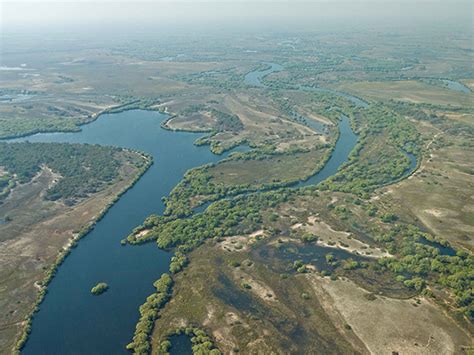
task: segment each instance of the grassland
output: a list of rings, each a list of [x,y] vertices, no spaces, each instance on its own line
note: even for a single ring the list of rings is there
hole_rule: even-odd
[[[470,93],[466,94],[417,81],[409,80],[403,81],[364,82],[362,82],[339,85],[339,89],[350,92],[360,96],[378,100],[396,100],[414,103],[422,103],[436,105],[440,105],[455,108],[465,108],[472,109],[474,104],[474,94]]]
[[[458,246],[473,251],[473,246],[474,220],[473,221],[474,201],[471,192],[474,188],[473,181],[474,168],[471,157],[474,153],[472,145],[472,133],[470,133],[469,126],[465,126],[458,134],[447,132],[439,126],[425,123],[420,130],[424,136],[425,144],[424,160],[416,173],[408,179],[380,191],[382,201],[393,209],[405,214],[411,214],[425,227],[432,233]],[[450,126],[449,120],[443,124]]]
[[[211,177],[210,182],[216,184],[225,184],[226,186],[241,185],[253,185],[257,188],[267,184],[304,179],[313,174],[315,169],[327,153],[325,149],[314,149],[308,152],[270,156],[266,159],[252,160],[230,160],[217,165],[208,171]]]
[[[177,277],[174,293],[170,302],[161,313],[160,320],[156,323],[153,337],[155,346],[161,335],[179,327],[197,324],[204,327],[215,340],[219,348],[225,353],[278,352],[282,349],[296,352],[316,347],[328,353],[353,353],[352,341],[362,350],[362,344],[352,337],[349,331],[332,325],[316,298],[306,300],[300,296],[304,292],[310,292],[310,286],[301,278],[281,279],[278,275],[271,272],[262,264],[246,260],[247,254],[230,255],[211,245],[206,245],[192,254],[190,267]],[[240,268],[228,265],[231,260],[241,262]],[[196,280],[191,286],[188,280]],[[245,282],[250,288],[242,287]],[[204,257],[208,262],[201,262]],[[189,308],[191,299],[193,306]]]

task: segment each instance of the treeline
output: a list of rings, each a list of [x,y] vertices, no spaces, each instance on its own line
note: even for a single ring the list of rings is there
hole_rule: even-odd
[[[219,237],[250,233],[257,229],[263,222],[263,210],[288,200],[290,193],[286,191],[269,191],[267,192],[247,195],[232,199],[226,199],[215,202],[202,213],[194,215],[188,218],[180,219],[163,216],[155,216],[147,218],[144,225],[138,229],[152,229],[145,237],[137,238],[135,234],[131,234],[127,239],[130,244],[137,244],[156,239],[159,247],[165,249],[181,245],[183,252],[194,248],[208,238]]]
[[[60,176],[59,180],[47,191],[46,198],[53,200],[64,199],[71,203],[78,199],[100,190],[117,177],[119,173],[120,162],[117,157],[117,153],[122,150],[117,148],[88,145],[52,143],[27,143],[0,143],[0,164],[11,176],[15,175],[15,181],[19,183],[29,182],[43,167],[47,167]]]
[[[456,307],[473,322],[474,318],[474,296],[473,292],[474,286],[473,272],[474,268],[474,259],[473,255],[463,251],[459,251],[454,255],[447,255],[442,253],[442,248],[426,244],[422,240],[433,240],[430,235],[421,231],[418,227],[400,223],[393,226],[391,230],[376,237],[376,241],[382,244],[388,251],[397,256],[393,258],[383,258],[379,260],[379,264],[397,274],[397,280],[403,282],[407,286],[423,292],[428,295],[433,295],[428,286],[433,283],[447,288],[454,294]]]
[[[174,333],[170,334],[166,337],[159,343],[157,353],[160,355],[169,355],[172,348],[170,338],[174,336],[185,335],[191,338],[192,349],[192,353],[196,355],[218,355],[223,354],[217,348],[213,341],[211,337],[207,335],[205,331],[196,327],[183,327],[175,330]]]
[[[178,185],[173,189],[168,197],[164,199],[166,206],[165,215],[170,215],[178,217],[183,217],[191,215],[193,211],[191,204],[192,200],[198,198],[200,204],[254,191],[267,191],[279,188],[289,187],[296,183],[302,178],[308,178],[321,169],[331,153],[329,144],[313,147],[313,149],[325,149],[320,163],[314,165],[314,169],[309,176],[299,177],[260,184],[252,183],[229,185],[222,183],[217,183],[212,180],[211,169],[217,165],[210,164],[187,171]],[[249,152],[234,154],[217,164],[224,164],[229,161],[254,160],[261,161],[280,156],[290,157],[295,154],[309,152],[310,149],[294,148],[284,152],[276,151],[274,146],[269,145],[260,147]]]
[[[132,351],[134,354],[145,355],[149,354],[151,350],[150,339],[155,320],[158,318],[158,312],[166,303],[170,297],[173,281],[169,274],[164,273],[154,284],[156,292],[149,296],[144,304],[140,306],[139,310],[140,314],[140,318],[136,326],[136,327],[132,342],[127,345],[127,350]]]

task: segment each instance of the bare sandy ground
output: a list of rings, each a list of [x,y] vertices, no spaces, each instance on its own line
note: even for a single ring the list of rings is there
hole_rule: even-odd
[[[323,221],[319,220],[318,216],[309,216],[307,222],[308,223],[298,223],[290,227],[295,230],[301,229],[318,237],[317,244],[327,247],[332,248],[342,249],[351,253],[363,255],[367,257],[379,258],[384,257],[389,257],[392,255],[386,252],[362,242],[354,237],[351,233],[343,231],[337,231]]]

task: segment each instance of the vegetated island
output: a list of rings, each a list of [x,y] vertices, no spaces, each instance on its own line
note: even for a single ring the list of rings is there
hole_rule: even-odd
[[[94,295],[100,295],[108,290],[109,287],[107,283],[103,282],[99,282],[98,284],[91,289],[91,293]]]

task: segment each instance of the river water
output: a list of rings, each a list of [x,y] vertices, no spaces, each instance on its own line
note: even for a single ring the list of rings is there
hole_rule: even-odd
[[[115,354],[126,353],[125,346],[130,340],[139,315],[138,308],[154,290],[153,283],[163,272],[167,272],[171,253],[158,249],[154,243],[147,244],[137,247],[120,245],[120,240],[125,237],[150,214],[163,214],[164,208],[161,198],[167,195],[181,179],[186,170],[224,158],[228,153],[221,156],[212,155],[208,147],[199,147],[192,144],[201,134],[163,130],[160,125],[167,116],[156,112],[136,110],[113,114],[104,114],[95,121],[82,127],[81,132],[69,133],[52,133],[38,134],[12,141],[85,143],[117,146],[143,151],[153,156],[155,162],[136,184],[119,199],[90,233],[83,238],[61,266],[48,288],[48,293],[33,321],[32,333],[23,351],[24,354]],[[340,134],[332,155],[321,171],[306,181],[298,183],[295,187],[316,184],[336,173],[339,167],[346,161],[357,140],[347,117],[342,116],[339,126]],[[282,70],[281,66],[269,62],[270,69],[248,73],[245,79],[246,83],[255,86],[262,86],[260,79],[272,72]],[[107,282],[111,288],[101,296],[91,296],[90,289],[99,281]],[[355,103],[365,107],[366,103],[355,97]]]
[[[446,79],[441,80],[444,82],[448,89],[455,91],[457,91],[463,93],[469,93],[472,91],[467,86],[457,81],[450,80]]]
[[[10,141],[85,143],[118,146],[143,151],[153,156],[155,162],[134,187],[127,191],[88,235],[83,238],[61,266],[48,288],[48,292],[33,322],[32,332],[24,349],[23,354],[117,354],[126,352],[125,347],[133,334],[138,317],[138,308],[154,290],[153,283],[163,272],[167,272],[171,253],[158,249],[154,243],[147,244],[137,247],[120,245],[120,240],[125,237],[150,214],[162,214],[165,209],[160,197],[166,196],[181,179],[186,170],[211,162],[216,162],[225,157],[212,154],[207,147],[198,147],[192,143],[201,135],[187,132],[174,132],[161,129],[160,124],[167,116],[156,112],[135,110],[114,114],[105,114],[95,121],[82,127],[81,132],[67,133],[43,133]],[[340,135],[331,158],[320,172],[297,186],[305,186],[319,182],[335,173],[340,165],[345,162],[356,141],[347,118],[343,117],[339,125]],[[101,296],[93,296],[89,290],[99,281],[107,282],[111,288]]]
[[[160,124],[167,116],[156,112],[135,110],[114,114],[105,114],[92,123],[82,126],[82,131],[75,133],[57,133],[39,134],[11,141],[86,143],[119,146],[143,151],[153,156],[155,162],[134,186],[119,199],[90,233],[83,238],[61,266],[48,288],[48,292],[33,322],[32,333],[22,353],[27,354],[115,354],[126,353],[125,346],[131,338],[139,315],[138,308],[154,290],[153,283],[163,272],[167,272],[171,253],[158,249],[154,243],[147,244],[137,247],[120,245],[120,240],[125,237],[151,213],[162,214],[164,207],[161,198],[168,195],[171,190],[181,179],[186,170],[211,162],[216,162],[225,157],[212,154],[207,147],[199,147],[192,144],[201,134],[168,131],[161,128]],[[89,290],[99,281],[107,282],[111,288],[100,296],[93,296]]]

